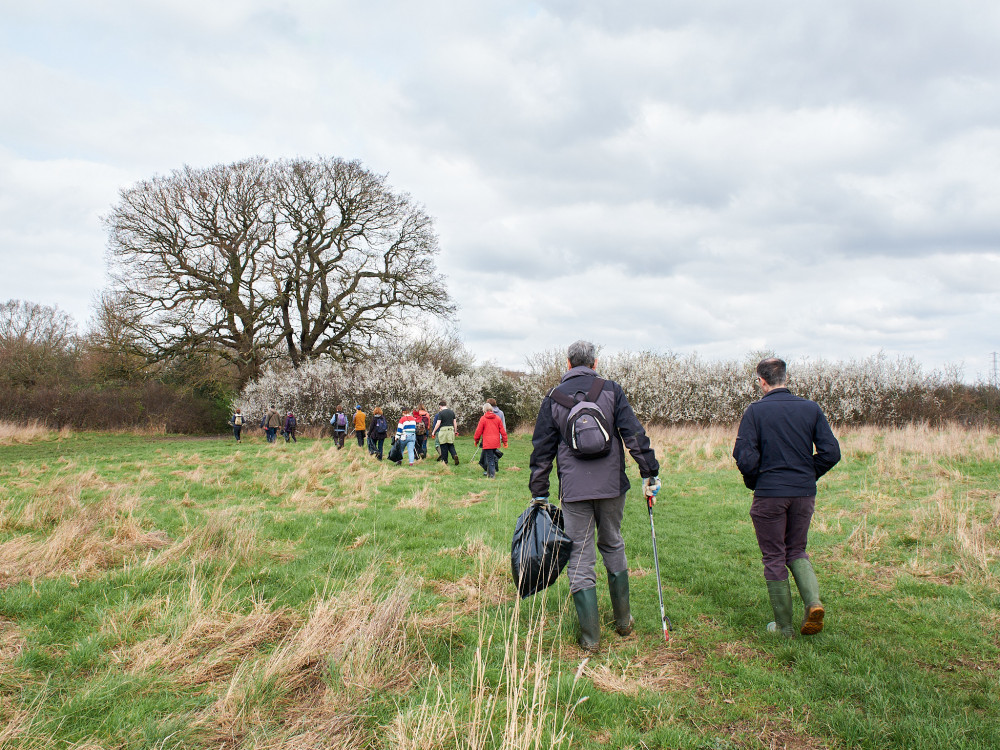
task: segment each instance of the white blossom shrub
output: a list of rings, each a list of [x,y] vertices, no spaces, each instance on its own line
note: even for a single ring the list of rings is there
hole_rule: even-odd
[[[553,350],[529,357],[529,373],[507,373],[490,364],[468,369],[457,375],[445,375],[435,367],[404,362],[345,364],[319,360],[294,369],[289,365],[272,366],[258,381],[248,384],[235,402],[254,421],[273,403],[282,413],[293,411],[302,425],[326,425],[339,403],[349,414],[357,403],[369,414],[379,405],[392,426],[401,413],[422,402],[433,415],[441,398],[447,401],[467,428],[478,421],[484,399],[493,396],[506,413],[509,427],[519,421],[533,422],[543,398],[565,372],[565,352]],[[762,395],[755,386],[754,367],[768,352],[753,352],[740,361],[708,361],[695,354],[628,352],[599,358],[599,374],[620,384],[641,421],[671,424],[731,424],[738,421],[747,406]],[[945,417],[943,402],[951,392],[962,387],[958,373],[925,372],[913,358],[891,359],[882,354],[846,362],[803,360],[788,362],[788,385],[793,393],[819,402],[831,422],[893,424],[916,420],[937,420]]]
[[[600,375],[620,383],[640,421],[673,424],[731,424],[739,420],[747,406],[762,395],[755,385],[755,366],[769,352],[753,352],[741,361],[706,361],[694,354],[628,352],[598,358]],[[894,424],[914,420],[941,418],[941,394],[960,386],[959,373],[924,372],[913,358],[891,359],[881,354],[847,363],[823,360],[796,360],[788,363],[788,386],[793,393],[818,402],[831,422]],[[519,415],[533,421],[543,397],[565,371],[565,353],[550,352],[528,359],[532,370],[516,384]]]
[[[411,363],[373,363],[345,364],[325,360],[306,363],[296,369],[287,364],[274,365],[259,379],[248,384],[233,403],[253,420],[258,420],[271,404],[283,414],[292,411],[300,425],[327,425],[339,404],[350,415],[357,404],[369,415],[376,406],[381,407],[391,429],[402,413],[422,403],[432,415],[437,411],[439,401],[443,399],[456,411],[463,425],[475,424],[481,415],[484,399],[492,395],[491,386],[501,378],[500,370],[492,365],[481,366],[453,376],[445,375],[435,368]]]

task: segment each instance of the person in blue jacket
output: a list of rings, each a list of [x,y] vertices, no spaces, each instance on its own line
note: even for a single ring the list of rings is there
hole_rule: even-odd
[[[792,573],[804,605],[804,616],[798,632],[811,635],[822,631],[825,609],[819,595],[818,581],[806,550],[808,531],[814,511],[818,479],[831,469],[841,458],[839,445],[821,409],[815,402],[792,395],[786,385],[786,363],[779,358],[767,358],[756,366],[756,380],[764,395],[745,410],[732,453],[746,486],[754,492],[750,512],[762,557],[765,579],[775,620],[768,625],[768,630],[789,638],[794,637],[793,608],[788,573]]]

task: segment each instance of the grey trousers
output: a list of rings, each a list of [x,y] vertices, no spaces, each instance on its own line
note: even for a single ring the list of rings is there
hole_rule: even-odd
[[[596,587],[595,566],[596,562],[595,537],[596,531],[596,548],[600,550],[606,569],[615,573],[627,570],[627,563],[621,531],[621,527],[626,495],[607,499],[564,502],[561,506],[566,534],[573,540],[573,546],[570,558],[566,568],[570,583],[571,593]]]

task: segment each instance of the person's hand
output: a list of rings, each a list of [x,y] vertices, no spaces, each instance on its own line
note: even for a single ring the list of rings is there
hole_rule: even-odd
[[[535,496],[532,499],[532,503],[548,504],[548,496]]]
[[[655,505],[656,500],[656,496],[661,488],[661,484],[657,475],[652,477],[648,477],[643,480],[643,490],[644,494],[648,499],[649,505]]]

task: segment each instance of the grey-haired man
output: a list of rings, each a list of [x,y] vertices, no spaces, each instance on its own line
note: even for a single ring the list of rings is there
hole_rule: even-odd
[[[598,377],[595,346],[591,342],[577,341],[568,348],[567,371],[560,383],[543,400],[534,428],[529,487],[533,498],[547,498],[553,460],[557,461],[560,501],[566,534],[574,541],[567,569],[581,630],[579,644],[586,651],[596,651],[600,643],[600,624],[597,605],[595,537],[607,571],[616,631],[623,636],[632,632],[634,625],[629,603],[628,569],[621,529],[626,494],[630,486],[626,473],[624,447],[628,450],[639,466],[645,494],[654,496],[660,485],[658,477],[659,466],[644,430],[619,384]],[[574,451],[567,421],[571,411],[569,399],[597,404],[609,427],[609,449],[605,455],[583,458]]]

